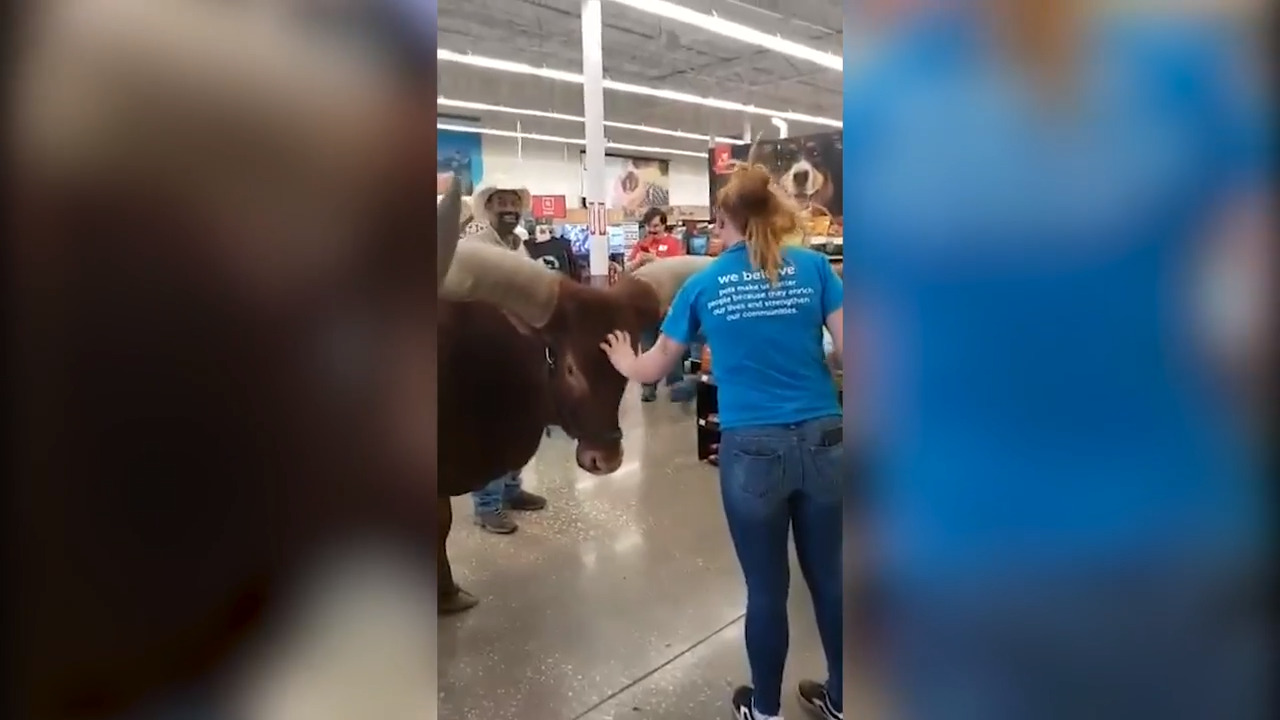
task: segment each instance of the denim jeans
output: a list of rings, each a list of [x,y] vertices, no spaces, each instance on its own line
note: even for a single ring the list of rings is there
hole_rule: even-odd
[[[493,480],[482,489],[472,493],[474,512],[478,514],[492,512],[501,509],[504,500],[508,499],[516,492],[521,489],[522,481],[518,471],[505,474]]]
[[[792,425],[725,429],[721,435],[720,468],[722,499],[730,533],[746,582],[748,595],[745,626],[746,647],[751,670],[755,709],[772,716],[780,713],[781,687],[789,639],[787,600],[790,580],[789,535],[792,530],[801,572],[810,591],[827,664],[827,691],[836,709],[842,708],[842,500],[845,475],[841,416],[831,416]]]

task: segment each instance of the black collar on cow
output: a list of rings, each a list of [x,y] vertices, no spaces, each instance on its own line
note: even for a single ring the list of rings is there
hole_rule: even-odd
[[[575,439],[589,444],[602,446],[621,441],[622,433],[619,425],[600,433],[589,433],[578,427],[574,416],[565,412],[558,400],[558,395],[555,388],[555,382],[558,365],[558,355],[553,345],[547,344],[545,348],[545,354],[549,379],[548,389],[556,422],[566,434]]]

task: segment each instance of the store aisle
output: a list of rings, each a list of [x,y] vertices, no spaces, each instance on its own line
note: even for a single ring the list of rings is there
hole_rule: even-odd
[[[520,531],[510,537],[486,534],[473,525],[470,498],[456,498],[451,555],[460,584],[483,601],[475,610],[439,621],[440,720],[528,718],[543,720],[634,718],[679,720],[726,716],[731,687],[748,679],[741,637],[745,592],[722,515],[715,469],[695,460],[693,409],[661,401],[643,406],[634,386],[622,401],[626,459],[618,473],[601,479],[576,469],[571,442],[561,434],[546,440],[524,474],[527,488],[548,496],[549,509],[541,513],[519,514]],[[787,682],[824,672],[807,592],[793,563],[792,594],[792,647]],[[789,697],[785,715],[800,719],[802,710]]]

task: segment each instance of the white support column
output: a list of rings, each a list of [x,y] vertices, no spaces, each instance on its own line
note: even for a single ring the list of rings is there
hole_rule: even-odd
[[[583,88],[586,147],[584,189],[591,229],[589,265],[593,283],[605,284],[608,276],[608,249],[606,198],[605,146],[602,37],[602,15],[601,0],[583,0],[581,12],[582,21]]]

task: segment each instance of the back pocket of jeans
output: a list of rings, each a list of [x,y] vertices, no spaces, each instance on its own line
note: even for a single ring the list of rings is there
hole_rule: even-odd
[[[850,472],[850,468],[846,467],[843,442],[831,445],[811,445],[807,450],[809,456],[811,476],[806,472],[805,487],[811,495],[818,499],[838,501],[842,498],[846,475]]]
[[[783,455],[779,452],[764,452],[748,450],[732,450],[728,458],[722,458],[722,472],[727,472],[730,487],[747,495],[757,498],[765,497],[782,486],[784,468]]]

